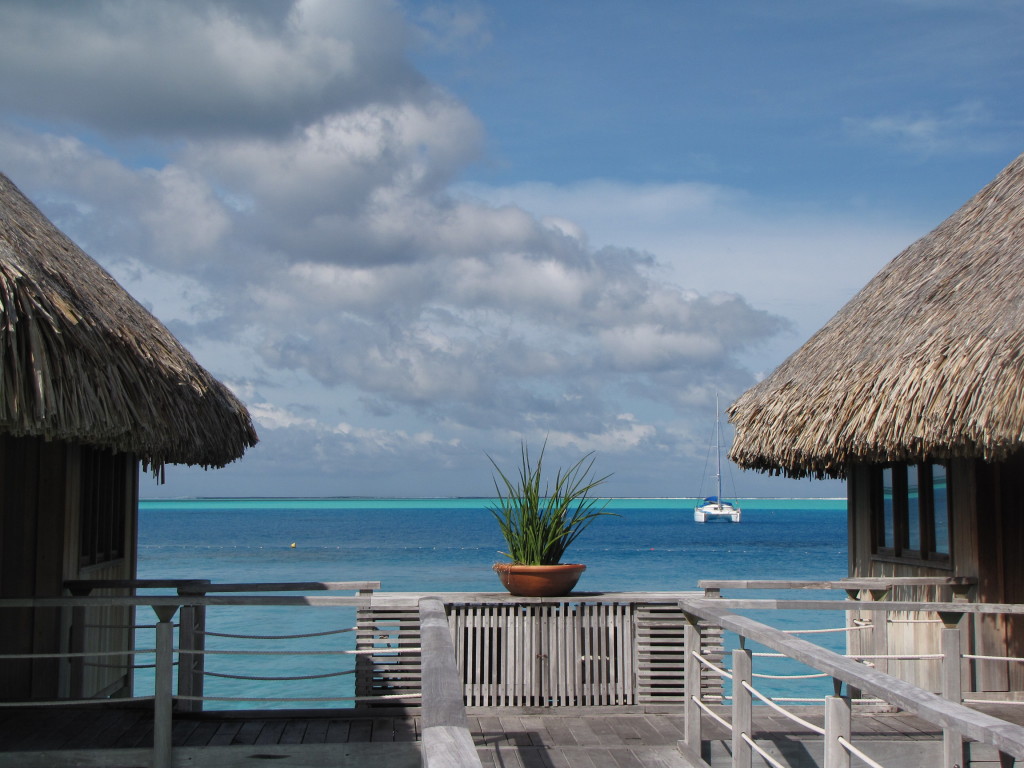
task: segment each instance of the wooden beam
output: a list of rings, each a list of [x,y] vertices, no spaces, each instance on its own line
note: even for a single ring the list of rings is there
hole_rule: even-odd
[[[481,763],[471,736],[464,703],[462,678],[456,662],[454,647],[443,602],[437,597],[425,597],[420,602],[420,625],[422,656],[422,727],[423,765],[427,768],[481,768]]]
[[[899,611],[934,612],[938,614],[1024,614],[1024,604],[944,602],[880,601],[814,600],[759,599],[751,598],[721,598],[714,601],[723,608],[754,610],[816,610]]]
[[[704,589],[824,589],[847,590],[856,589],[887,590],[894,586],[933,586],[970,587],[978,583],[975,577],[950,576],[952,577],[853,577],[834,580],[819,581],[805,580],[729,580],[703,579],[698,581],[698,586]]]

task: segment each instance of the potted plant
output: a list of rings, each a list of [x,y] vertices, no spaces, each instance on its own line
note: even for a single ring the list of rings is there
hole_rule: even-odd
[[[521,460],[517,480],[510,479],[488,455],[497,475],[494,479],[497,499],[490,509],[497,520],[508,548],[504,554],[512,563],[498,563],[493,566],[503,584],[512,594],[522,596],[555,596],[567,594],[572,590],[586,566],[582,564],[562,564],[561,560],[567,548],[598,516],[614,514],[605,511],[608,502],[591,496],[592,491],[611,475],[593,478],[593,451],[586,454],[566,470],[557,469],[553,487],[541,478],[546,441],[534,465],[531,461],[526,443],[521,444]]]

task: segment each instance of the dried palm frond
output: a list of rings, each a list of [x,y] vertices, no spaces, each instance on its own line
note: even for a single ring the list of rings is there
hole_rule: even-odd
[[[737,433],[729,457],[742,467],[790,476],[841,477],[850,461],[910,461],[962,457],[1001,460],[1024,445],[1024,154],[942,224],[898,255],[820,330],[763,381],[743,394],[727,411]]]
[[[217,468],[237,458],[258,439],[245,406],[226,387],[211,376],[156,318],[132,298],[108,273],[49,221],[6,176],[0,173],[0,433],[83,443],[136,454],[154,473],[169,462]]]

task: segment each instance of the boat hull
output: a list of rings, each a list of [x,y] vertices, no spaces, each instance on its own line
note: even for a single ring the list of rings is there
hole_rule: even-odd
[[[733,507],[730,503],[716,503],[698,506],[694,508],[694,521],[700,523],[717,521],[739,523],[741,519],[741,509]]]

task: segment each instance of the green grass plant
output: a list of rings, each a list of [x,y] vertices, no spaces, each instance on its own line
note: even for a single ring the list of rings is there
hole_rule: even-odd
[[[519,565],[558,565],[566,550],[597,517],[615,514],[604,511],[609,501],[591,496],[593,490],[608,479],[609,475],[598,478],[593,477],[594,453],[587,453],[567,470],[557,469],[553,488],[542,479],[542,468],[546,444],[546,440],[535,463],[531,461],[527,445],[521,444],[521,464],[518,470],[518,481],[509,478],[488,454],[488,458],[498,475],[494,478],[497,500],[490,510],[497,520],[509,550],[501,553]]]

